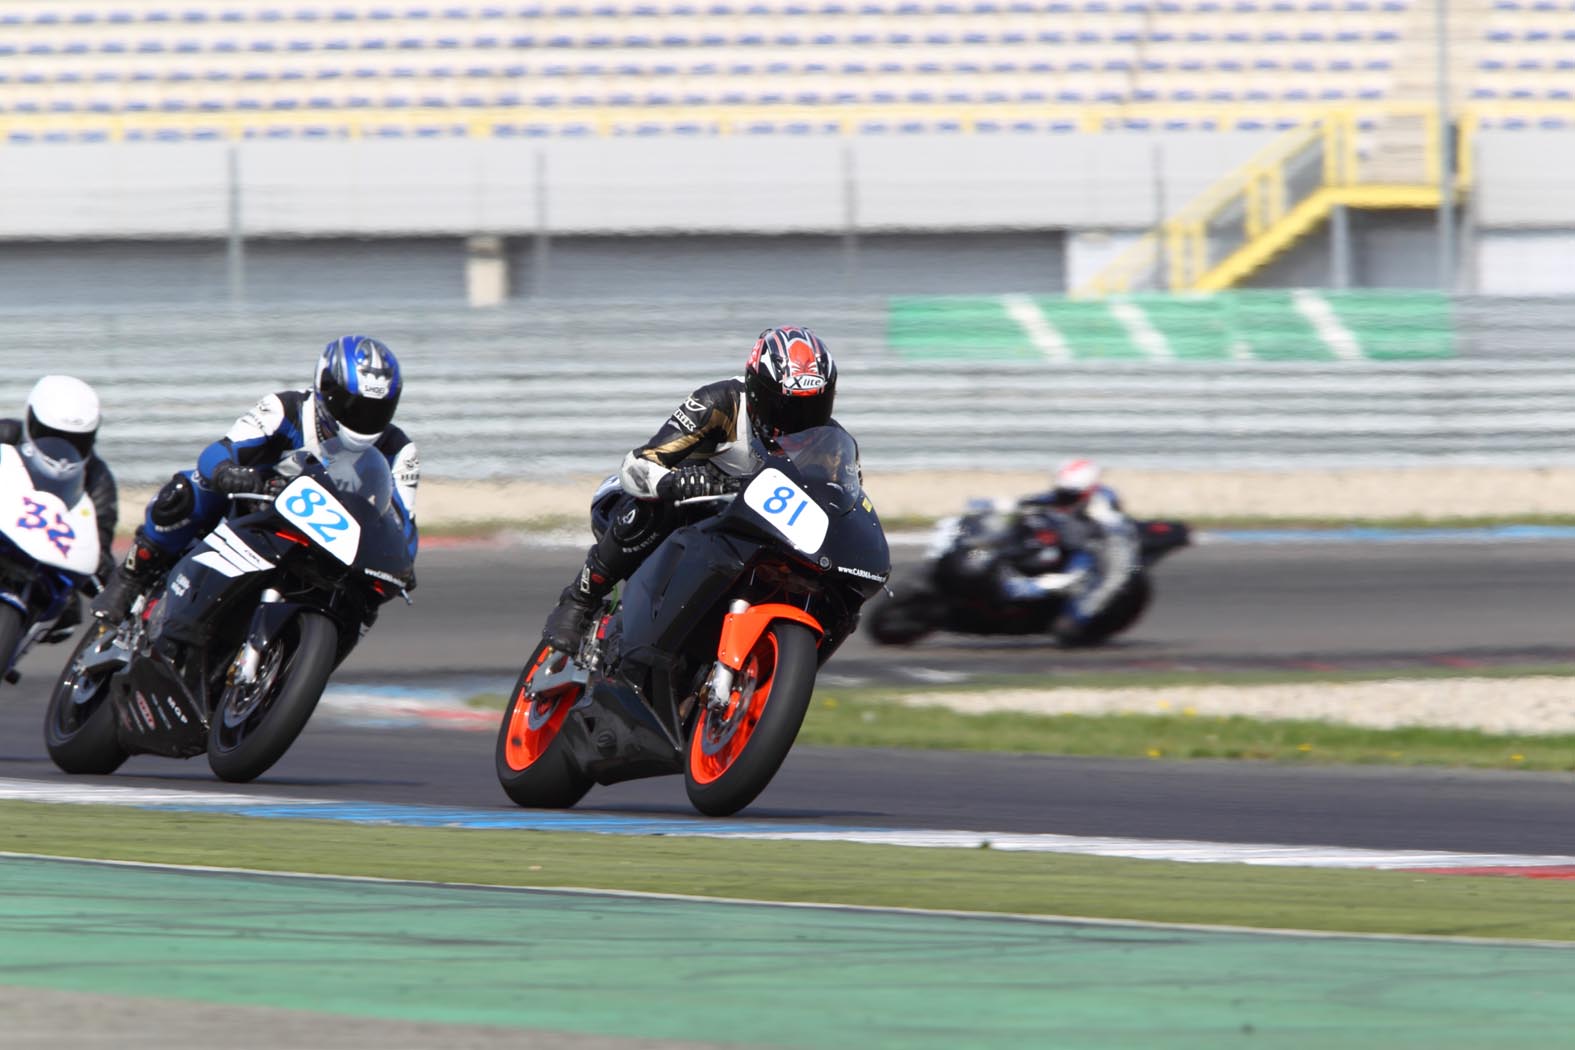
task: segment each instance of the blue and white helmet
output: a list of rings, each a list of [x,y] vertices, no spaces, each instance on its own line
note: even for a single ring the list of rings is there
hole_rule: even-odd
[[[328,437],[336,437],[348,448],[363,449],[375,444],[392,420],[402,391],[402,379],[399,364],[391,350],[383,342],[361,335],[348,335],[328,344],[320,360],[314,384],[320,420]]]

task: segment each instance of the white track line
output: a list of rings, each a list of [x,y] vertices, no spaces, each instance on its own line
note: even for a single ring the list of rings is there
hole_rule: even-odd
[[[1131,920],[1046,914],[935,909],[777,900],[580,887],[514,885],[487,883],[462,883],[203,865],[187,865],[0,851],[0,859],[53,861],[91,865],[178,872],[253,876],[309,881],[331,881],[443,888],[690,902],[826,911],[1012,921],[1043,924],[1247,934],[1305,939],[1369,940],[1556,949],[1564,951],[1575,949],[1575,942],[1443,935],[1394,934]]]

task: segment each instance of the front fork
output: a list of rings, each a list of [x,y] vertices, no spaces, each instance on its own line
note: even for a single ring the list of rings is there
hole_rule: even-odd
[[[713,711],[724,711],[730,702],[735,677],[761,637],[774,621],[783,620],[803,623],[823,639],[827,632],[818,620],[803,609],[780,603],[753,605],[742,599],[734,599],[723,621],[716,662],[706,684],[706,705]]]
[[[262,614],[265,607],[280,602],[283,594],[274,588],[267,588],[260,595],[258,612],[254,614],[247,637],[231,666],[228,684],[248,686],[255,683],[264,650],[277,625],[274,617]]]

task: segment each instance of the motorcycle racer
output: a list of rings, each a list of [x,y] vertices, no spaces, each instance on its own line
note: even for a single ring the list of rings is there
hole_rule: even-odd
[[[226,509],[228,494],[267,492],[283,488],[281,479],[269,477],[270,468],[299,448],[317,454],[330,439],[353,451],[375,447],[386,457],[396,482],[395,500],[404,518],[407,544],[413,558],[418,544],[414,505],[420,470],[417,448],[403,430],[391,423],[403,389],[399,362],[384,342],[362,335],[347,335],[328,344],[320,357],[311,388],[270,393],[199,455],[196,468],[176,473],[150,501],[129,553],[94,606],[96,616],[114,623],[124,618],[138,594],[175,562],[190,543],[216,526]]]
[[[760,332],[741,375],[695,389],[648,441],[627,453],[617,477],[621,491],[611,509],[610,525],[589,551],[575,579],[563,591],[543,627],[543,637],[554,649],[571,654],[578,649],[594,610],[618,580],[626,579],[679,523],[672,507],[681,500],[726,493],[736,477],[749,474],[758,466],[750,435],[769,446],[776,438],[830,423],[837,381],[837,368],[824,342],[806,327],[780,326]]]
[[[0,444],[18,445],[48,437],[63,439],[71,445],[83,459],[85,488],[93,504],[99,536],[100,561],[95,577],[100,587],[106,583],[113,568],[111,545],[118,518],[118,493],[113,473],[97,451],[96,438],[101,421],[100,400],[91,386],[78,378],[62,375],[46,375],[36,382],[26,400],[24,419],[0,419]],[[46,641],[62,641],[80,621],[81,613],[76,600],[71,600]]]
[[[1102,483],[1102,469],[1087,459],[1073,459],[1062,463],[1054,474],[1051,490],[1023,498],[1006,518],[997,550],[996,579],[1000,598],[1009,601],[1033,600],[1054,593],[1065,593],[1069,597],[1053,631],[1067,645],[1081,641],[1085,626],[1110,605],[1141,566],[1141,541],[1135,524],[1122,510],[1117,492]],[[1061,559],[1062,550],[1071,550],[1059,574],[1046,571]]]

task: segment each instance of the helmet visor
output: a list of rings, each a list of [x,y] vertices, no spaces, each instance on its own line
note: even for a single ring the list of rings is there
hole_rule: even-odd
[[[1063,508],[1073,507],[1083,501],[1088,494],[1086,490],[1071,488],[1061,488],[1057,487],[1050,492],[1049,503],[1053,506]]]
[[[328,384],[321,394],[330,417],[338,424],[360,434],[369,435],[380,435],[389,425],[393,419],[399,398],[398,391],[387,397],[375,398],[351,393],[335,384]]]
[[[90,455],[94,446],[96,431],[80,432],[65,431],[45,424],[29,408],[27,420],[27,434],[30,439],[36,442],[45,438],[53,438],[65,441],[84,459]]]
[[[769,417],[765,422],[777,435],[797,433],[815,427],[827,425],[832,417],[833,397],[828,391],[808,396],[792,396],[780,395],[771,399]]]

